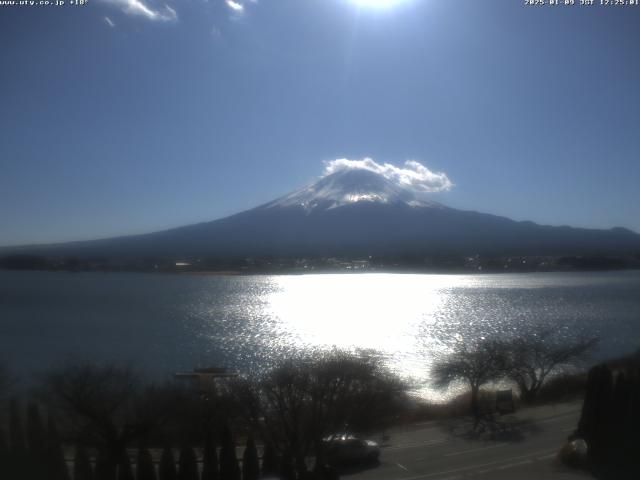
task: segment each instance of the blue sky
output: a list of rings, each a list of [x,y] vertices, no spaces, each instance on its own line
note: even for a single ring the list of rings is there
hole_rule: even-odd
[[[322,174],[325,162],[341,158],[364,159],[401,166],[410,159],[433,171],[445,174],[456,186],[430,196],[448,205],[545,223],[607,228],[620,225],[640,231],[640,56],[640,7],[526,7],[519,0],[390,0],[374,6],[363,0],[92,0],[84,7],[0,7],[0,245],[85,239],[144,232],[218,218],[260,204],[297,188]]]

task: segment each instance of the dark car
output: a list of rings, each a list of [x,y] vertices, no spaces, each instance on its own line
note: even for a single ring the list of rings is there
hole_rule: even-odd
[[[325,453],[327,462],[331,464],[350,463],[363,462],[374,463],[378,461],[380,454],[380,449],[378,443],[374,441],[363,439],[350,435],[332,435],[323,440],[325,447]]]

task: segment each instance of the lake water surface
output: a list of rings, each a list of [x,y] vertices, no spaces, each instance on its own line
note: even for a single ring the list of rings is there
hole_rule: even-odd
[[[598,359],[629,352],[640,347],[640,272],[439,275],[413,274],[334,274],[262,276],[214,276],[113,273],[0,272],[0,358],[16,373],[42,370],[68,358],[129,362],[153,374],[167,374],[200,366],[225,366],[242,371],[264,368],[296,349],[315,347],[373,348],[382,352],[393,367],[405,375],[427,379],[429,360],[443,348],[435,339],[449,333],[460,340],[496,334],[517,335],[536,325],[552,326],[558,336],[567,337],[583,334],[596,334],[602,337]]]

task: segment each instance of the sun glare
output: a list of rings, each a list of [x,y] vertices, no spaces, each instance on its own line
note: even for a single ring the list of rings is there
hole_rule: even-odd
[[[362,7],[379,8],[387,8],[392,7],[406,1],[407,0],[349,0],[358,6]]]

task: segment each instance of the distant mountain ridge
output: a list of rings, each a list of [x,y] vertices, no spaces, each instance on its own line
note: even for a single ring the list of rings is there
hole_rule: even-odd
[[[325,176],[308,186],[258,207],[221,219],[147,234],[99,240],[0,249],[0,254],[25,253],[48,256],[65,256],[115,258],[165,257],[170,258],[276,256],[291,257],[387,255],[529,255],[640,254],[640,235],[623,228],[604,230],[539,225],[532,222],[519,222],[493,215],[455,209],[421,198],[408,188],[366,169],[344,169]]]

